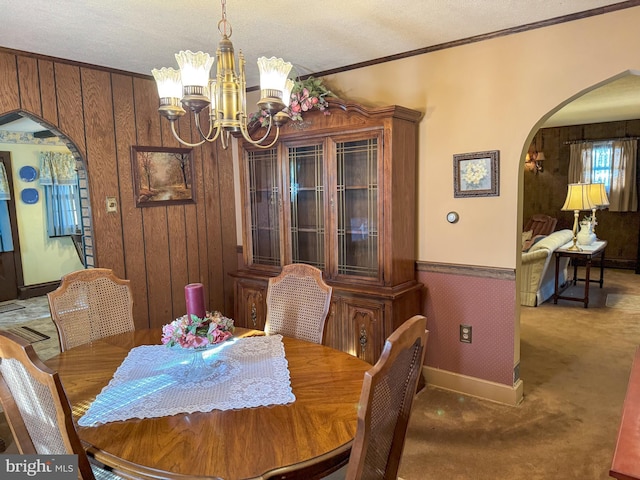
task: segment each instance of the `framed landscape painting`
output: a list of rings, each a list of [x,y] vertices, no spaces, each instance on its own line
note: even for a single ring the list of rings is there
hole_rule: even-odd
[[[488,151],[454,155],[454,198],[465,197],[499,196],[499,151]]]
[[[148,147],[138,146],[131,146],[131,152],[135,203],[137,207],[163,206],[165,205],[195,203],[193,180],[193,166],[192,149],[182,148]]]

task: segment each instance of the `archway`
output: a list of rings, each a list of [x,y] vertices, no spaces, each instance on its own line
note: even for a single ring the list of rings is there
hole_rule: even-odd
[[[560,211],[566,197],[570,143],[582,140],[603,140],[623,138],[637,138],[640,133],[640,75],[632,71],[627,71],[580,92],[545,115],[531,131],[527,144],[523,145],[522,162],[523,188],[522,227],[532,215],[540,213],[559,219],[555,229],[573,229],[573,213]],[[607,236],[609,254],[607,264],[621,268],[637,268],[640,222],[640,216],[634,213],[606,212],[598,217],[598,231]],[[525,154],[533,158],[538,151],[544,152],[544,159],[540,164],[543,169],[539,172],[533,162],[525,163]]]
[[[0,141],[11,151],[12,163],[20,165],[27,161],[34,166],[37,162],[36,150],[54,150],[62,152],[67,151],[73,155],[78,176],[78,191],[80,195],[80,216],[81,228],[77,235],[52,240],[50,239],[42,240],[49,248],[44,248],[49,256],[67,252],[65,257],[60,260],[60,275],[79,268],[94,267],[93,240],[93,227],[87,171],[84,159],[76,146],[70,138],[43,119],[29,112],[18,110],[0,115],[0,123],[2,130],[0,134]],[[34,275],[26,275],[20,285],[19,298],[41,295],[55,287],[57,278],[47,282],[34,281]],[[21,223],[22,237],[25,233],[25,215],[36,215],[31,223],[38,224],[39,210],[24,208],[23,201],[18,203],[18,217],[13,220]],[[14,197],[19,197],[29,186],[29,191],[38,190],[37,182],[27,183],[21,177],[14,187]],[[34,252],[33,247],[20,251],[21,260],[27,260],[31,257],[38,257],[45,252]],[[70,261],[68,255],[77,255],[75,262]],[[34,203],[38,203],[37,194]],[[23,122],[29,125],[22,126]],[[36,277],[47,276],[43,274]]]
[[[594,140],[616,137],[636,137],[640,132],[640,77],[637,72],[626,71],[580,92],[550,111],[534,125],[522,149],[520,172],[523,176],[520,213],[521,228],[534,213],[543,213],[558,218],[556,230],[573,229],[573,213],[560,211],[567,193],[567,179],[570,141],[579,140]],[[633,269],[637,262],[640,224],[640,213],[600,212],[598,216],[598,234],[609,242],[606,266],[627,269]],[[527,169],[525,165],[526,154],[533,151],[544,151],[543,170]],[[518,288],[523,292],[523,265],[519,262]],[[555,271],[555,263],[552,258],[547,268],[553,269],[550,278],[553,283]],[[531,306],[521,306],[518,323],[524,309],[539,308]],[[519,345],[525,340],[518,326]],[[522,351],[521,362],[526,354]],[[553,302],[547,297],[545,302]],[[590,289],[598,287],[595,283]]]

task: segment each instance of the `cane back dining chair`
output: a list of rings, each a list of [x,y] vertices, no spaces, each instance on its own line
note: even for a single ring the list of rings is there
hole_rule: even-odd
[[[117,278],[111,269],[93,268],[69,273],[62,277],[60,286],[54,291],[47,294],[52,318],[58,331],[61,352],[76,346],[104,337],[135,330],[133,315],[133,300],[129,280]]]
[[[405,322],[388,337],[379,360],[365,375],[359,404],[358,421],[355,438],[346,471],[346,480],[396,480],[404,445],[412,405],[423,364],[428,333],[426,329],[426,318],[421,315],[416,315]]]
[[[270,334],[278,334],[315,343],[322,344],[325,324],[331,300],[332,288],[323,281],[321,269],[305,264],[290,264],[283,267],[281,273],[277,276],[269,279],[266,302],[267,308],[265,326],[265,333]]]
[[[0,331],[0,402],[20,454],[63,455],[77,455],[79,472],[83,480],[114,480],[123,478],[97,464],[91,463],[83,447],[75,429],[70,404],[57,373],[53,371],[41,362],[31,344],[25,340],[9,332]]]

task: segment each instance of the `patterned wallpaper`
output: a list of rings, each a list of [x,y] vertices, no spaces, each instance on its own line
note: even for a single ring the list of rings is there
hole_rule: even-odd
[[[425,365],[510,386],[513,382],[514,337],[515,333],[514,317],[515,313],[516,284],[514,279],[490,278],[479,276],[422,271],[418,271],[418,280],[426,286],[423,310],[426,316],[429,335]],[[472,325],[472,343],[461,343],[459,337],[459,324]]]
[[[0,130],[0,143],[19,144],[28,144],[50,146],[66,146],[58,137],[42,138],[37,138],[32,135],[34,134],[23,132],[12,132]]]

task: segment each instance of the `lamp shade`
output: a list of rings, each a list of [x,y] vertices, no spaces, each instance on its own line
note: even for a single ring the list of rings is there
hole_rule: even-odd
[[[604,183],[593,183],[588,185],[589,196],[591,203],[595,206],[591,208],[597,207],[602,208],[609,206],[609,202]]]
[[[285,107],[289,107],[291,100],[291,95],[295,82],[291,79],[287,79],[284,89],[283,94],[283,103],[287,106]]]
[[[589,188],[589,184],[583,184],[577,183],[577,184],[568,184],[567,196],[564,204],[561,210],[566,211],[590,210],[597,207],[590,201]]]
[[[152,73],[156,81],[158,92],[160,98],[182,98],[182,87],[180,71],[172,68],[167,68],[165,67],[161,69],[153,69]]]
[[[281,58],[277,58],[273,57],[269,58],[264,57],[260,57],[257,62],[260,75],[260,90],[276,90],[281,96],[284,90],[287,78],[292,68],[292,64],[290,62],[286,62]]]
[[[538,162],[546,160],[544,153],[545,152],[539,151],[534,159]]]
[[[189,50],[186,51],[180,51],[175,57],[180,68],[181,79],[183,87],[188,86],[208,87],[210,70],[215,60],[208,54],[200,51],[195,53]]]

